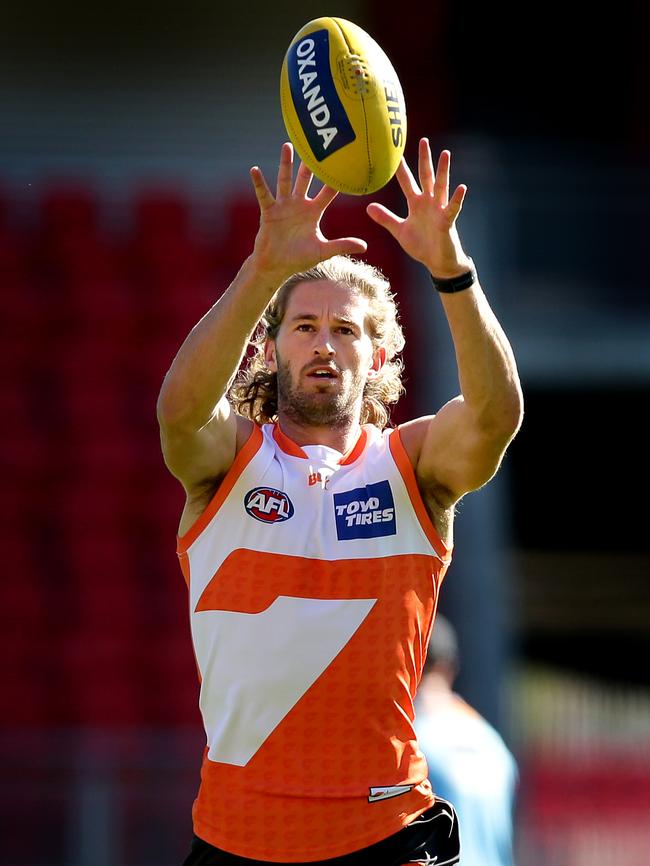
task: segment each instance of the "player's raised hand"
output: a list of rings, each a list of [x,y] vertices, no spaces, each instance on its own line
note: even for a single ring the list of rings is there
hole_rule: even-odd
[[[308,195],[313,176],[310,170],[301,162],[293,182],[294,154],[293,147],[289,142],[282,145],[275,195],[270,189],[262,172],[259,167],[253,167],[250,172],[253,185],[260,209],[260,227],[256,237],[253,255],[260,267],[282,280],[296,272],[305,270],[330,257],[341,254],[359,254],[365,252],[367,245],[362,239],[352,237],[333,239],[325,238],[320,228],[320,221],[326,209],[337,196],[337,191],[325,186],[311,199]]]
[[[367,213],[374,221],[392,234],[408,255],[424,264],[434,276],[443,278],[456,276],[469,266],[469,260],[462,248],[456,227],[456,220],[461,210],[467,189],[465,185],[458,185],[450,198],[449,193],[450,164],[451,154],[445,149],[440,155],[435,173],[428,139],[422,138],[419,143],[418,182],[403,158],[395,175],[408,203],[408,215],[403,219],[378,203],[368,204]]]

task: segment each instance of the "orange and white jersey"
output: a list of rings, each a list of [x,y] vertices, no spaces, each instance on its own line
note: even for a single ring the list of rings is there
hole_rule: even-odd
[[[413,701],[422,671],[440,587],[450,556],[427,514],[398,431],[365,426],[355,447],[345,456],[327,446],[297,446],[274,425],[256,426],[205,512],[178,542],[178,553],[188,586],[192,637],[201,680],[200,705],[207,737],[200,790],[193,811],[195,834],[215,846],[246,858],[284,862],[305,862],[333,858],[373,844],[401,829],[434,802],[425,761],[415,735]]]

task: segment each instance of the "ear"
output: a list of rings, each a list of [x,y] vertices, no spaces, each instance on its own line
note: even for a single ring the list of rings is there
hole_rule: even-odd
[[[275,340],[267,339],[264,346],[264,355],[267,368],[272,372],[277,372],[277,362],[276,357]]]
[[[386,361],[386,349],[383,347],[378,347],[373,354],[373,362],[368,372],[367,378],[371,379],[376,378]]]

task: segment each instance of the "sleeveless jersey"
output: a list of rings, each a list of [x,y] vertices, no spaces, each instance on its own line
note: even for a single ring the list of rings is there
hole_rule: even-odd
[[[275,424],[255,428],[204,513],[178,542],[179,560],[188,585],[192,639],[201,682],[200,706],[207,737],[199,792],[193,808],[194,832],[206,842],[242,857],[280,862],[307,862],[333,858],[365,847],[392,835],[432,805],[434,798],[414,729],[414,699],[424,663],[440,586],[450,558],[426,511],[398,430],[384,431],[365,425],[356,446],[345,456],[327,446],[297,446]]]

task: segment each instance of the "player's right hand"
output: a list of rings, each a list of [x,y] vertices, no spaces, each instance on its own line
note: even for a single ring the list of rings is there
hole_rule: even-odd
[[[288,142],[282,145],[275,197],[271,191],[260,168],[256,166],[249,171],[260,209],[260,226],[255,241],[253,255],[255,265],[279,284],[296,272],[307,270],[319,262],[336,255],[352,255],[364,253],[367,248],[365,241],[353,237],[333,239],[326,239],[320,230],[320,222],[325,211],[339,193],[325,185],[312,199],[307,195],[313,178],[312,172],[303,164],[299,165],[295,182],[293,184],[293,171],[294,155],[293,146]]]

